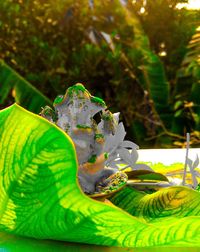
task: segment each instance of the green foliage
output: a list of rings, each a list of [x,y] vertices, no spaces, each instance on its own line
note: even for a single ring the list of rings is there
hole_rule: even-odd
[[[98,91],[97,95],[104,97],[108,104],[112,106],[113,110],[121,111],[127,125],[131,124],[134,117],[141,113],[140,104],[144,107],[142,115],[139,119],[143,124],[144,118],[149,116],[149,110],[148,110],[150,99],[155,99],[155,105],[161,115],[165,114],[168,107],[168,93],[169,90],[162,65],[159,59],[151,50],[146,36],[135,13],[129,10],[128,5],[126,8],[117,0],[110,2],[104,1],[100,3],[95,2],[94,6],[89,6],[89,1],[59,1],[42,5],[39,0],[24,3],[20,2],[16,4],[5,1],[1,8],[4,14],[2,17],[2,23],[9,26],[3,25],[3,31],[8,41],[13,41],[8,44],[3,44],[2,50],[0,50],[0,57],[12,66],[29,81],[51,99],[66,89],[66,84],[71,85],[77,82],[87,83],[86,87],[93,91],[94,89]],[[153,133],[149,129],[148,134],[154,134],[158,130],[155,123]],[[144,90],[149,93],[149,100],[145,98]],[[150,122],[146,121],[145,127],[151,128]],[[164,109],[162,112],[159,108],[161,102]],[[165,96],[161,95],[162,91],[167,92]],[[152,71],[156,66],[157,72],[153,73]],[[130,98],[134,93],[134,99]]]
[[[199,11],[178,10],[175,8],[176,4],[183,1],[156,0],[138,1],[127,1],[126,5],[121,1],[117,0],[111,1],[81,1],[61,0],[44,2],[40,0],[31,1],[11,0],[5,0],[0,3],[1,14],[0,21],[1,32],[0,39],[0,58],[14,69],[35,87],[51,100],[58,95],[65,92],[66,88],[78,82],[84,83],[86,88],[98,96],[103,97],[110,108],[114,111],[120,111],[125,122],[129,138],[137,139],[137,143],[142,147],[157,146],[167,146],[172,145],[174,140],[178,140],[180,145],[182,141],[180,136],[189,131],[200,129],[198,103],[196,94],[199,89],[198,79],[192,88],[191,98],[194,103],[194,113],[190,113],[184,105],[179,110],[173,109],[177,101],[182,101],[185,105],[183,95],[174,99],[174,92],[177,88],[176,73],[187,51],[186,46],[194,33],[199,21]],[[11,104],[12,98],[9,95],[5,105]],[[193,136],[192,141],[198,143],[197,139]],[[144,14],[140,11],[142,7],[146,10]],[[187,79],[189,85],[191,83],[191,79]],[[166,55],[162,56],[163,51]]]
[[[200,123],[199,119],[200,107],[199,94],[200,88],[199,90],[200,76],[200,66],[199,57],[200,49],[199,45],[200,37],[199,28],[197,28],[195,33],[191,39],[188,44],[188,50],[177,73],[177,83],[175,91],[175,100],[176,102],[174,107],[175,113],[175,118],[173,126],[173,130],[180,134],[184,132],[184,126],[186,126],[188,132],[193,132],[196,130],[200,130]],[[184,123],[182,126],[180,123],[187,120],[188,124]],[[195,140],[198,141],[198,139]]]
[[[0,232],[0,247],[2,251],[17,252],[25,251],[34,252],[37,250],[37,252],[53,251],[62,252],[104,252],[102,251],[111,252],[126,252],[128,248],[100,246],[84,244],[76,243],[64,242],[49,240],[41,240],[22,237],[16,235],[12,235],[4,232]],[[148,247],[148,252],[161,252],[156,250],[157,248],[154,247],[150,249]],[[136,249],[136,251],[134,247],[134,251],[139,252],[141,252],[141,249],[141,248]],[[181,250],[177,250],[177,248],[176,247],[176,252],[184,252]],[[189,249],[190,248],[187,248],[187,252],[194,252],[189,250]],[[146,252],[146,249],[144,247],[144,251],[142,250],[144,252]],[[167,252],[166,249],[162,252]]]
[[[14,98],[17,103],[20,104],[29,110],[38,113],[40,112],[42,106],[44,106],[47,104],[51,104],[51,101],[33,86],[29,83],[4,62],[0,60],[0,91],[1,89],[0,98],[0,104],[4,103],[7,98],[8,100],[8,96],[11,91]]]
[[[132,217],[118,208],[90,199],[82,193],[77,182],[77,161],[74,146],[70,138],[61,130],[41,117],[37,116],[15,104],[0,112],[0,135],[1,139],[0,146],[0,189],[1,193],[0,204],[0,232],[5,231],[12,234],[43,239],[51,239],[108,246],[137,247],[154,246],[158,245],[199,246],[200,237],[199,226],[200,221],[199,214],[199,192],[181,187],[173,187],[149,196],[133,191],[129,193],[130,188],[126,188],[124,197],[121,198],[119,193],[115,198],[117,202],[120,197],[119,203],[123,205],[125,200],[130,200],[128,212],[134,213],[137,217]],[[175,213],[175,217],[165,217]],[[153,205],[148,203],[153,200]]]
[[[143,218],[147,221],[157,222],[161,221],[161,218],[165,217],[171,217],[175,218],[179,217],[198,216],[200,215],[200,210],[197,206],[199,205],[200,198],[199,192],[190,189],[186,187],[176,186],[169,188],[165,190],[161,190],[151,194],[150,195],[143,192],[140,192],[130,187],[127,187],[116,194],[110,198],[113,204],[114,204],[126,211],[130,213],[131,215]]]
[[[167,73],[168,80],[172,82],[176,75],[176,72],[180,65],[184,56],[187,51],[186,46],[194,32],[199,18],[199,12],[185,9],[177,9],[176,5],[181,2],[187,2],[187,0],[175,0],[147,0],[145,1],[136,1],[133,7],[138,16],[147,35],[150,41],[151,47],[161,58],[165,66],[165,69]],[[141,13],[140,11],[142,7],[145,8],[145,13]]]
[[[179,146],[184,146],[183,140],[180,136],[184,135],[188,132],[192,132],[199,129],[199,112],[197,112],[198,104],[194,104],[194,110],[187,105],[192,105],[188,101],[185,96],[190,96],[192,81],[191,77],[181,79],[177,77],[177,71],[179,71],[180,66],[188,50],[187,45],[199,24],[199,17],[200,13],[199,10],[192,10],[182,9],[180,10],[176,8],[177,3],[188,1],[155,0],[157,1],[148,0],[146,1],[138,1],[132,6],[137,15],[150,41],[151,48],[153,49],[163,62],[167,79],[169,83],[171,98],[170,96],[171,111],[165,113],[164,117],[162,117],[164,124],[162,128],[165,137],[160,137],[159,133],[157,140],[157,145],[169,146],[174,145]],[[199,139],[192,135],[192,144],[198,144]],[[195,85],[193,94],[198,94],[198,86]],[[182,102],[182,106],[176,108],[177,103],[179,103]],[[141,12],[141,8],[145,9],[145,12]],[[178,135],[170,134],[169,131],[176,134]],[[162,111],[166,109],[161,108]]]

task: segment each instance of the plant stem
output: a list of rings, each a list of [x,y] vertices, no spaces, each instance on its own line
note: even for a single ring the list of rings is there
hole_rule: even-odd
[[[188,132],[186,135],[186,153],[185,160],[184,169],[183,180],[182,185],[185,185],[186,176],[187,170],[188,157],[189,149],[190,135]]]

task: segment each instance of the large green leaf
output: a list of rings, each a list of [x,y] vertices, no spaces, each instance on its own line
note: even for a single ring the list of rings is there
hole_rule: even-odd
[[[42,107],[46,105],[51,105],[51,101],[38,90],[22,77],[15,71],[4,62],[0,60],[0,104],[4,103],[5,99],[7,99],[8,95],[12,89],[12,92],[16,102],[27,109],[33,112],[38,113],[40,112],[41,108]]]
[[[158,57],[154,54],[150,50],[148,51],[144,51],[144,57],[146,57],[146,59],[141,67],[144,77],[144,81],[146,85],[146,89],[150,92],[150,96],[153,100],[155,104],[155,107],[157,111],[162,118],[162,114],[169,114],[169,84],[166,78],[164,68],[162,63]]]
[[[111,198],[112,203],[123,209],[133,215],[139,217],[141,217],[148,221],[156,221],[161,220],[158,218],[169,217],[179,217],[196,216],[200,216],[200,193],[196,191],[190,189],[186,187],[175,186],[167,189],[158,191],[158,192],[151,194],[147,194],[143,192],[140,192],[130,187],[126,187],[126,188],[119,192]],[[200,226],[200,222],[198,225]]]
[[[0,189],[1,193],[0,204],[0,231],[30,237],[41,239],[49,239],[78,242],[111,246],[135,247],[159,245],[187,245],[189,246],[200,245],[200,217],[193,217],[193,216],[177,219],[170,223],[164,218],[160,221],[160,225],[149,223],[141,218],[134,217],[116,207],[107,205],[89,198],[83,194],[77,182],[77,160],[74,146],[70,138],[58,128],[44,119],[25,110],[16,104],[0,112]]]
[[[131,3],[123,4],[122,1],[116,0],[112,1],[101,1],[94,5],[95,22],[92,24],[95,31],[94,35],[98,33],[98,39],[100,39],[102,46],[106,43],[108,47],[111,51],[112,55],[111,59],[118,63],[116,67],[117,70],[114,77],[118,86],[117,92],[121,88],[119,103],[126,107],[131,111],[131,106],[133,106],[127,98],[132,93],[136,94],[133,100],[137,103],[137,107],[132,109],[136,112],[140,104],[139,97],[143,96],[143,104],[146,109],[140,109],[139,113],[141,117],[149,118],[142,124],[148,124],[148,120],[154,122],[155,129],[157,126],[155,118],[161,118],[168,126],[171,121],[171,116],[169,104],[169,84],[166,77],[164,67],[158,56],[151,50],[149,40],[145,33],[136,13],[132,9],[133,7]],[[120,85],[120,78],[123,77],[117,74],[124,71],[126,79],[130,78],[130,80],[126,82],[122,79]],[[142,139],[144,139],[144,135],[134,127],[133,128],[135,135],[142,135]],[[114,22],[110,21],[109,16],[113,18]],[[116,32],[118,39],[113,36]],[[97,44],[97,40],[91,39]],[[152,123],[150,123],[150,127],[152,128]],[[111,8],[113,11],[109,12]],[[102,37],[102,31],[104,32]],[[132,123],[132,117],[130,121]],[[142,142],[143,145],[144,140]]]
[[[199,248],[193,247],[189,247],[191,248],[185,247],[162,247],[158,246],[149,248],[125,248],[101,246],[83,244],[64,242],[48,240],[39,240],[12,235],[7,233],[0,233],[0,251],[19,252],[35,252],[37,249],[37,252],[55,252],[53,251],[60,252],[169,252],[169,248],[171,252],[197,252]]]
[[[138,50],[140,53],[141,60],[135,59],[137,58],[132,58],[132,54],[129,53],[130,60],[133,65],[135,65],[135,61],[139,64],[135,66],[141,71],[142,76],[138,79],[139,83],[144,89],[148,91],[150,97],[153,101],[155,105],[155,108],[160,117],[164,120],[169,119],[169,84],[166,77],[164,67],[161,61],[157,55],[151,50],[149,40],[143,29],[139,20],[136,14],[132,10],[131,12],[128,5],[124,13],[127,23],[134,31],[134,38],[132,42],[132,46],[129,50],[130,52]]]
[[[0,232],[0,251],[19,252],[35,252],[37,249],[37,252],[55,252],[53,251],[60,252],[127,252],[127,248],[108,247],[104,246],[91,245],[75,243],[64,242],[49,240],[39,240],[31,238],[23,237],[9,234],[4,232]],[[134,247],[134,252],[142,252],[141,249],[136,249],[136,251]],[[152,249],[151,251],[155,252],[156,251]],[[145,249],[144,252],[146,251]]]

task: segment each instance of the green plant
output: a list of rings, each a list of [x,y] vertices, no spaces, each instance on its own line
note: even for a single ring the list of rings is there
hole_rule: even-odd
[[[62,131],[56,126],[44,119],[27,111],[15,104],[0,112],[0,134],[1,138],[0,145],[0,189],[1,193],[0,204],[0,230],[10,233],[29,237],[88,243],[110,246],[136,247],[160,245],[196,246],[200,244],[200,231],[199,203],[199,192],[183,187],[172,187],[147,196],[127,187],[116,195],[112,201],[135,216],[133,217],[118,208],[107,205],[88,198],[81,191],[77,181],[77,159],[73,142],[66,133]],[[124,204],[128,199],[131,203],[128,208]],[[150,200],[154,204],[149,204]]]
[[[13,98],[17,103],[22,105],[29,110],[33,112],[38,113],[40,112],[40,108],[46,105],[51,105],[51,101],[46,97],[38,90],[22,77],[4,62],[0,60],[0,104],[6,103],[4,102],[9,99],[9,94],[12,93]]]
[[[44,5],[38,0],[33,2],[9,4],[6,0],[2,5],[3,14],[2,23],[8,23],[8,27],[3,25],[3,31],[10,43],[3,45],[0,56],[29,81],[51,99],[58,93],[63,93],[67,83],[81,82],[87,84],[87,88],[98,91],[98,96],[104,96],[107,102],[113,109],[121,111],[126,125],[130,126],[135,120],[144,125],[148,136],[155,135],[159,130],[159,114],[164,121],[169,111],[168,104],[169,88],[161,61],[151,50],[146,36],[136,15],[128,6],[124,7],[119,0],[110,2],[104,1],[90,6],[88,1],[60,1]],[[135,136],[142,135],[136,129],[136,127],[132,127]],[[131,93],[135,94],[133,99],[129,97]],[[155,100],[155,109],[153,104],[151,99]],[[21,32],[25,30],[30,32]],[[140,140],[138,136],[138,145]]]
[[[183,135],[187,132],[191,132],[191,142],[199,144],[199,107],[196,94],[198,89],[198,79],[193,86],[191,96],[192,104],[189,100],[184,98],[183,84],[191,84],[192,78],[183,78],[183,83],[179,85],[180,78],[174,79],[187,50],[187,44],[199,23],[199,11],[179,10],[175,8],[176,4],[183,1],[159,0],[135,1],[76,1],[64,0],[50,1],[44,4],[42,0],[29,1],[13,0],[5,0],[0,3],[2,14],[0,18],[0,26],[2,31],[0,35],[0,58],[15,70],[46,96],[52,99],[58,94],[65,92],[66,86],[79,82],[86,83],[86,87],[101,97],[105,97],[106,102],[111,110],[120,111],[127,130],[127,135],[142,147],[168,147],[176,145],[184,145],[185,139]],[[8,101],[4,101],[2,108],[12,103],[10,95]],[[179,97],[173,92],[179,90],[178,85],[181,90]],[[141,8],[145,8],[146,12],[140,12]],[[166,56],[161,56],[163,51]],[[197,52],[193,59],[198,56]]]
[[[200,38],[199,27],[198,27],[195,34],[192,37],[188,44],[188,50],[177,73],[177,83],[175,91],[175,101],[176,101],[174,109],[175,109],[175,118],[173,126],[173,130],[181,134],[183,131],[183,125],[182,128],[180,122],[184,120],[188,120],[187,127],[187,131],[190,132],[198,131],[200,128],[199,115],[200,109],[199,96],[198,98],[199,91],[200,73],[199,54],[200,50],[199,45]],[[197,140],[193,142],[198,142],[198,138]]]

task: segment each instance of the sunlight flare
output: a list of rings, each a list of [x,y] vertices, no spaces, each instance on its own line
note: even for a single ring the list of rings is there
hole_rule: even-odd
[[[184,8],[191,9],[195,9],[193,10],[198,9],[200,9],[200,1],[198,0],[189,0],[188,3],[180,3],[176,5],[178,6],[175,6],[179,9]]]

